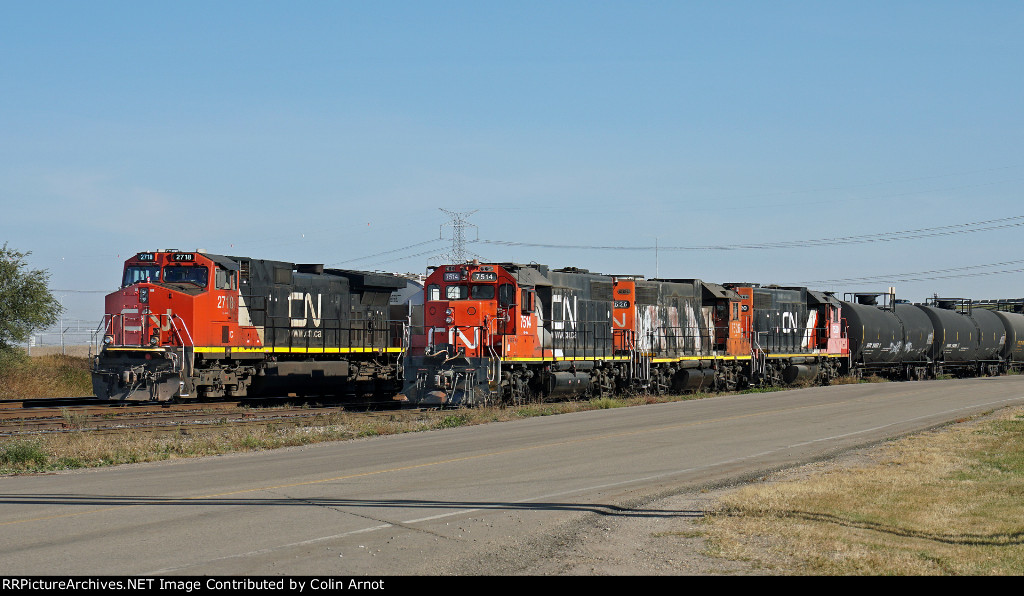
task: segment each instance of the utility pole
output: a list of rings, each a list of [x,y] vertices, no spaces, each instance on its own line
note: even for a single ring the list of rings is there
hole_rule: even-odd
[[[451,252],[445,255],[447,263],[455,264],[466,262],[465,238],[465,227],[469,226],[478,227],[467,222],[467,218],[476,212],[477,210],[465,212],[455,212],[444,209],[439,209],[450,217],[451,221],[447,224],[442,224],[441,230],[447,225],[451,226],[453,230],[452,237],[452,247]],[[443,239],[443,232],[440,237]]]

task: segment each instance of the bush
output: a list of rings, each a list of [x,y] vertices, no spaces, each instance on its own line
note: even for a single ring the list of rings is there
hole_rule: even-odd
[[[13,373],[24,366],[29,358],[24,351],[19,348],[0,347],[0,375]]]
[[[451,428],[466,425],[470,420],[468,414],[461,414],[457,415],[451,415],[447,416],[440,421],[437,426],[439,428]]]
[[[20,440],[0,446],[0,465],[9,466],[16,468],[23,469],[31,467],[42,467],[47,463],[48,455],[43,449],[39,443],[34,441],[22,441]]]

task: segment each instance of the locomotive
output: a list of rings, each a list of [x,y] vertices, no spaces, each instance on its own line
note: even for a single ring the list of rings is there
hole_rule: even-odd
[[[634,391],[661,393],[711,389],[730,390],[754,384],[772,384],[802,380],[828,382],[846,369],[850,350],[840,318],[840,302],[830,295],[801,288],[762,287],[756,284],[718,284],[695,279],[646,279],[638,275],[603,275],[576,268],[550,270],[546,265],[504,263],[482,264],[477,261],[434,268],[424,283],[424,331],[413,339],[406,361],[405,386],[397,399],[415,404],[456,405],[515,403],[539,397],[579,394],[598,396]]]
[[[392,296],[405,291],[413,281],[396,275],[326,268],[318,264],[300,264],[172,249],[139,253],[125,261],[121,288],[105,297],[105,313],[101,326],[102,346],[93,363],[92,377],[95,396],[108,400],[165,401],[188,398],[244,397],[280,391],[299,394],[392,395],[400,387],[401,363],[409,319],[393,318]]]

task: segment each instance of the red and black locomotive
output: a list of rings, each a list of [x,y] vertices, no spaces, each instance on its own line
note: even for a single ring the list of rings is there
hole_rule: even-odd
[[[103,399],[164,401],[179,398],[246,396],[267,392],[394,395],[401,372],[403,321],[391,319],[391,297],[411,282],[398,276],[212,254],[168,250],[139,253],[125,262],[121,289],[106,297],[106,312],[102,325],[102,347],[93,364],[94,394]]]

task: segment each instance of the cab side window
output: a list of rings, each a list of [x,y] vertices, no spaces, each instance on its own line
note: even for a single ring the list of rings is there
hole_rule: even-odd
[[[216,289],[227,290],[232,290],[237,288],[237,281],[236,272],[219,267],[217,267],[215,274],[215,285]]]
[[[498,288],[498,294],[499,306],[503,308],[509,308],[515,304],[515,287],[511,284],[501,284]]]
[[[521,291],[521,305],[522,313],[526,314],[534,312],[534,294],[533,290],[523,289]]]

